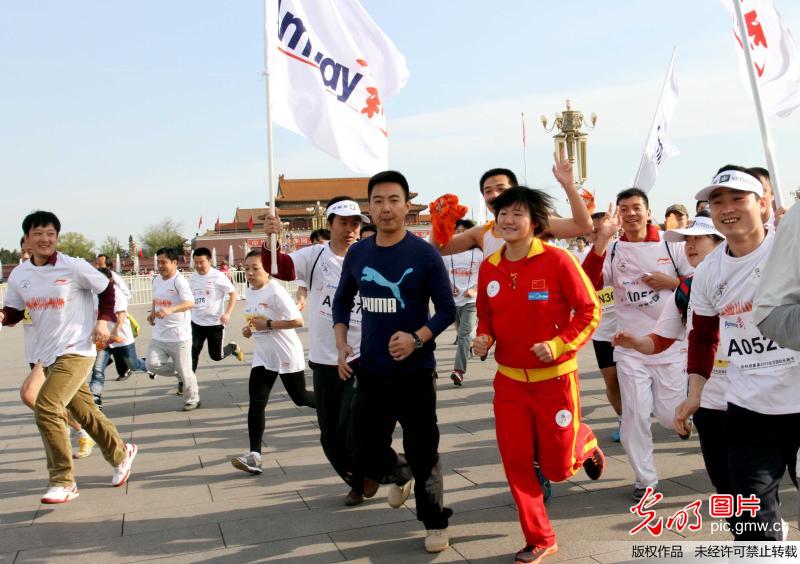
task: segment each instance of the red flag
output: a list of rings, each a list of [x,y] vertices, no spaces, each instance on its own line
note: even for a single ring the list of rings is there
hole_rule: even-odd
[[[251,213],[247,224],[248,228],[248,229],[252,231],[254,226],[254,222],[252,213]]]
[[[203,222],[203,216],[201,215],[199,219],[197,230],[198,228],[198,232],[202,226]]]
[[[142,258],[143,258],[143,250],[141,249],[139,249],[139,257]]]
[[[218,215],[215,225],[215,231],[220,231],[220,220]]]

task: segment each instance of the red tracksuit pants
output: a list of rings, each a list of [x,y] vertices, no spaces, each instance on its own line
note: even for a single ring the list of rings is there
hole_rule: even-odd
[[[534,470],[534,460],[538,461],[541,471],[551,482],[560,482],[575,474],[597,446],[596,438],[588,425],[580,422],[580,396],[577,372],[538,382],[519,382],[497,372],[494,381],[495,396],[493,401],[495,415],[497,441],[507,479],[518,510],[520,521],[527,545],[547,547],[555,543],[556,537],[546,513],[541,489]]]

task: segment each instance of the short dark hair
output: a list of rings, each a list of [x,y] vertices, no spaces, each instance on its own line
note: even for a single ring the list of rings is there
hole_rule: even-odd
[[[316,239],[320,239],[326,241],[330,241],[330,231],[327,229],[319,229],[312,231],[309,237],[312,242]]]
[[[377,234],[377,228],[375,224],[371,223],[367,224],[362,224],[362,226],[360,232],[361,238],[363,238],[365,233],[373,233]]]
[[[516,175],[511,170],[504,168],[494,168],[485,172],[480,178],[479,187],[481,194],[483,194],[484,188],[483,186],[485,181],[489,178],[493,176],[505,175],[508,178],[510,186],[515,187],[519,185]]]
[[[576,238],[576,242],[579,240],[583,241],[586,245],[589,242],[587,238],[583,236],[579,236]]]
[[[110,269],[108,268],[102,267],[104,268],[98,268],[96,269],[108,278],[108,279],[112,279],[112,273]]]
[[[606,212],[596,212],[591,214],[591,219],[594,220],[602,219],[606,216]]]
[[[633,187],[623,190],[617,194],[616,201],[616,205],[619,205],[620,201],[626,199],[634,197],[638,197],[642,199],[645,204],[646,208],[649,209],[649,200],[647,194],[642,190],[638,188]]]
[[[501,210],[519,203],[528,208],[532,221],[536,226],[534,230],[534,235],[538,235],[546,231],[549,226],[549,218],[554,213],[553,199],[543,191],[522,186],[516,186],[508,189],[502,192],[494,201],[493,205],[496,217],[498,217]]]
[[[458,219],[455,223],[455,228],[462,227],[466,229],[470,229],[475,226],[475,222],[469,219]]]
[[[245,261],[250,258],[253,257],[261,257],[261,253],[260,249],[253,249],[255,250],[250,250],[245,257]]]
[[[698,200],[696,203],[695,209],[697,214],[704,213],[702,212],[698,212],[700,205],[704,203],[708,204],[709,203],[708,200]]]
[[[392,170],[388,170],[377,173],[369,179],[368,186],[368,199],[371,199],[372,192],[375,185],[383,183],[397,183],[402,187],[406,201],[410,200],[410,191],[408,183],[404,175],[397,171]]]
[[[36,210],[25,217],[22,223],[22,230],[25,235],[29,235],[31,230],[38,227],[45,227],[51,224],[55,229],[57,233],[60,233],[61,225],[57,216],[53,213],[48,211]]]
[[[178,253],[175,248],[169,247],[163,247],[158,249],[155,256],[165,255],[169,260],[177,262],[178,258]]]
[[[110,261],[109,256],[103,253],[99,254],[98,254],[96,258],[99,259],[102,257],[103,258],[107,261]]]
[[[204,247],[198,247],[193,253],[192,257],[197,257],[202,256],[207,257],[210,261],[212,258],[212,253],[208,248]]]
[[[729,164],[723,166],[718,170],[716,174],[720,174],[720,173],[728,171],[735,171],[742,172],[747,174],[751,174],[748,168],[737,165]]]

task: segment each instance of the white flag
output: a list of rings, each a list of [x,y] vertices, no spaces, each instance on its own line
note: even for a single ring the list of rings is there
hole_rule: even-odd
[[[405,58],[376,24],[357,0],[268,0],[279,5],[277,21],[268,19],[269,69],[273,122],[307,137],[313,145],[339,159],[353,171],[365,174],[373,174],[388,167],[387,127],[383,104],[404,86],[409,76]]]
[[[670,135],[670,126],[677,102],[679,91],[674,66],[677,51],[674,51],[662,92],[659,101],[655,116],[645,147],[643,155],[634,185],[647,193],[654,186],[658,171],[663,162],[680,153],[672,143]]]
[[[769,115],[786,116],[800,105],[800,59],[795,41],[790,31],[775,8],[771,0],[740,0],[746,26],[745,35],[739,32],[734,9],[731,0],[722,0],[732,16],[735,39],[739,54],[744,81],[749,91],[749,83],[744,53],[744,40],[748,41],[751,50],[756,79],[758,83],[764,109]]]

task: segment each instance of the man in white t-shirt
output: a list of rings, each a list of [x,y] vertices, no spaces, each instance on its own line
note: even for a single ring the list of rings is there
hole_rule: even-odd
[[[279,273],[274,275],[278,279],[302,281],[309,290],[305,307],[309,320],[309,366],[312,370],[318,420],[321,434],[320,441],[327,458],[340,476],[351,488],[344,502],[350,506],[363,502],[364,497],[373,497],[379,485],[371,481],[362,485],[362,479],[353,475],[353,458],[349,447],[351,405],[355,394],[354,379],[340,380],[338,372],[338,351],[336,347],[331,306],[339,281],[344,257],[352,245],[358,241],[362,223],[369,223],[369,218],[361,212],[360,207],[350,196],[338,196],[327,202],[326,213],[331,239],[320,245],[310,245],[289,254],[278,253]],[[361,304],[358,298],[351,314],[351,321],[346,340],[354,352],[351,362],[357,362],[360,355],[361,331]],[[264,226],[267,235],[280,233],[281,225],[279,217],[267,215]],[[265,270],[270,271],[269,254],[265,246],[262,252]]]
[[[755,517],[744,511],[740,525],[733,532],[736,540],[784,541],[789,527],[782,521],[778,490],[787,466],[793,482],[797,485],[795,464],[800,442],[800,357],[795,351],[783,348],[760,333],[753,312],[753,303],[759,283],[767,276],[766,265],[769,254],[775,243],[774,230],[764,228],[762,215],[767,207],[762,184],[753,175],[737,170],[726,170],[716,175],[711,184],[696,195],[697,200],[708,200],[714,225],[726,238],[726,243],[707,256],[695,273],[690,302],[693,313],[693,327],[689,337],[689,396],[676,413],[675,427],[687,424],[688,417],[696,411],[718,347],[728,356],[728,385],[725,398],[728,405],[726,423],[728,437],[729,471],[734,494],[745,497],[756,496],[761,503]]]
[[[200,407],[199,391],[196,378],[191,368],[191,339],[192,335],[190,311],[194,305],[194,299],[189,284],[177,268],[178,255],[174,248],[160,248],[156,254],[159,275],[153,279],[152,308],[147,321],[154,326],[146,362],[148,371],[164,376],[177,376],[179,380],[179,394],[185,394],[184,411],[190,411]]]
[[[114,286],[103,275],[82,259],[76,259],[55,251],[61,225],[54,213],[37,210],[26,217],[21,225],[32,254],[30,259],[13,270],[9,279],[0,321],[4,325],[14,325],[23,319],[26,309],[30,315],[36,340],[33,358],[45,368],[46,377],[36,398],[34,413],[36,422],[44,443],[49,475],[49,488],[40,501],[50,504],[67,502],[79,496],[73,473],[72,454],[68,434],[65,430],[67,410],[97,443],[107,461],[115,467],[111,486],[121,486],[127,481],[137,450],[136,445],[124,443],[115,427],[94,404],[85,379],[95,359],[95,343],[106,344],[109,338],[108,321],[114,322]],[[97,314],[92,298],[98,296]]]
[[[199,356],[207,340],[209,356],[213,361],[220,361],[232,354],[241,362],[244,357],[243,352],[236,342],[231,341],[223,347],[225,329],[236,304],[238,295],[229,277],[211,266],[212,253],[209,249],[202,247],[196,249],[193,254],[195,271],[189,281],[194,299],[194,306],[191,310],[192,350],[192,372],[196,374]],[[227,307],[224,302],[227,296]]]
[[[484,255],[478,247],[464,252],[442,257],[451,283],[456,309],[457,348],[451,379],[456,386],[461,386],[466,372],[467,360],[472,356],[471,349],[471,343],[475,336],[475,329],[477,325],[476,300],[477,296],[478,272]],[[456,221],[455,235],[462,233],[475,226],[473,221],[463,219]]]
[[[596,243],[582,266],[598,289],[611,285],[614,293],[617,330],[642,336],[651,333],[667,300],[671,299],[680,282],[678,277],[690,275],[694,271],[688,262],[681,243],[666,243],[659,228],[650,222],[649,202],[646,193],[632,187],[617,194],[618,218],[609,218],[598,231]],[[639,502],[648,487],[656,488],[658,481],[654,460],[651,427],[651,412],[662,426],[672,429],[675,408],[686,396],[686,378],[681,350],[685,341],[677,341],[662,353],[648,356],[631,349],[616,346],[614,353],[622,401],[621,440],[635,474],[633,498]],[[620,224],[624,235],[617,241],[610,243]]]

